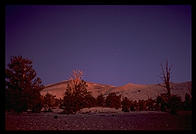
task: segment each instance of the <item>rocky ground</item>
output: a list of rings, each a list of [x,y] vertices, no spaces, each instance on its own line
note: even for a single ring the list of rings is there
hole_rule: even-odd
[[[80,113],[73,115],[68,115],[51,112],[52,113],[24,113],[20,114],[10,113],[6,113],[6,121],[5,125],[7,130],[192,130],[192,112],[181,112],[177,115],[172,115],[168,113],[163,112],[147,111],[142,112],[132,112],[126,113],[122,112],[118,113]]]

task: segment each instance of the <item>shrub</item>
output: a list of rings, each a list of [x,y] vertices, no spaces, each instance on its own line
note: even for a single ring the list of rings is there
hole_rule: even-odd
[[[116,93],[111,93],[106,97],[106,101],[105,102],[107,107],[116,108],[117,109],[121,107],[121,96],[120,95],[118,96],[117,97]]]
[[[130,111],[135,111],[136,109],[136,104],[132,101],[130,101]]]
[[[84,107],[83,105],[84,109],[86,107],[88,107],[88,108],[96,106],[96,99],[90,94],[89,94],[85,96],[84,101]]]
[[[59,102],[59,107],[60,109],[64,109],[64,99],[61,99],[60,97]]]
[[[179,96],[173,95],[168,96],[167,94],[161,94],[161,96],[158,96],[157,99],[157,104],[160,104],[160,107],[161,111],[167,111],[171,113],[172,114],[176,114],[178,110],[180,110],[182,106],[181,98]]]
[[[184,110],[192,110],[192,99],[190,95],[186,93],[185,96],[184,106]]]
[[[156,102],[160,107],[160,110],[164,112],[167,111],[168,107],[168,95],[166,94],[161,94],[161,95],[157,97]]]
[[[47,112],[53,111],[51,109],[55,104],[55,96],[51,95],[53,94],[47,93],[44,97],[43,104],[45,111],[49,111]]]
[[[67,114],[72,114],[78,111],[79,109],[80,111],[81,106],[79,100],[79,98],[76,98],[72,95],[65,95],[64,98],[64,105],[63,103],[64,109],[64,113]]]
[[[181,98],[180,97],[175,95],[171,95],[168,100],[168,106],[170,110],[171,115],[172,114],[176,114],[177,112],[180,108],[181,102]]]
[[[96,101],[97,106],[104,106],[105,102],[105,98],[104,98],[103,94],[101,94],[97,96]]]
[[[148,109],[146,109],[151,111],[155,110],[155,100],[149,99],[147,100],[146,101],[146,107],[147,105]]]
[[[122,105],[122,111],[127,112],[131,111],[130,110],[131,103],[127,97],[123,98],[123,99],[121,103]]]
[[[146,110],[145,101],[144,100],[140,100],[138,101],[139,111],[143,111]]]

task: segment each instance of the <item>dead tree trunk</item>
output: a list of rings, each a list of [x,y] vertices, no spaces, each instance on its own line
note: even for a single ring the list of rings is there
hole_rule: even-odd
[[[164,66],[161,64],[162,74],[161,79],[163,80],[164,84],[164,86],[167,90],[167,95],[170,96],[171,94],[171,87],[170,83],[171,75],[171,71],[172,67],[170,65],[170,68],[167,60],[166,63]]]

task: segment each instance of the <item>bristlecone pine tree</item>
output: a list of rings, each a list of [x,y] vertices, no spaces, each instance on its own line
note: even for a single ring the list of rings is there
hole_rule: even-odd
[[[162,65],[161,63],[162,74],[161,79],[162,79],[164,83],[163,88],[164,86],[167,90],[167,96],[170,97],[171,95],[171,80],[172,66],[169,66],[168,60],[167,60],[165,65]]]
[[[12,110],[18,112],[22,112],[27,110],[28,109],[32,110],[32,112],[40,112],[40,111],[42,107],[40,91],[45,87],[40,83],[42,83],[40,78],[36,77],[36,73],[34,69],[32,67],[32,61],[28,59],[21,56],[13,56],[11,59],[11,63],[8,64],[8,69],[5,70],[6,76],[6,88],[5,92],[6,96],[6,110]]]
[[[171,84],[171,80],[172,66],[169,66],[168,62],[167,60],[165,65],[164,67],[161,63],[162,74],[161,79],[163,80],[164,84],[163,88],[164,86],[167,90],[167,94],[165,95],[161,95],[163,96],[159,97],[159,99],[162,98],[162,103],[161,107],[162,105],[161,109],[165,111],[165,110],[169,110],[171,114],[177,114],[177,110],[181,109],[180,108],[181,98],[179,96],[173,95],[171,93],[171,88],[172,90]],[[163,107],[167,106],[166,107],[166,108]]]
[[[90,92],[87,91],[87,84],[83,79],[82,81],[81,77],[83,73],[83,72],[78,70],[74,70],[72,75],[71,79],[70,79],[65,92],[64,97],[64,101],[63,99],[64,105],[64,113],[68,114],[72,114],[77,112],[78,111],[82,108],[86,107],[87,105],[87,99],[85,98],[89,97],[90,93]]]

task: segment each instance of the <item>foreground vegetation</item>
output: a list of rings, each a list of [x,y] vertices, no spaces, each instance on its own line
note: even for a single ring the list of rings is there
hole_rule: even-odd
[[[42,83],[40,78],[36,77],[36,73],[32,66],[32,61],[28,59],[19,56],[17,57],[15,56],[11,58],[11,63],[7,65],[9,67],[6,71],[6,111],[14,111],[20,113],[29,110],[33,112],[40,112],[43,107],[45,112],[46,111],[50,112],[53,107],[64,109],[63,114],[73,114],[83,108],[87,108],[98,106],[115,108],[117,109],[122,108],[122,111],[126,112],[133,111],[166,111],[172,114],[176,114],[178,110],[192,110],[192,97],[188,94],[185,95],[185,100],[186,101],[182,102],[180,97],[170,94],[170,74],[171,68],[168,67],[168,64],[166,64],[165,69],[162,65],[163,76],[163,80],[165,84],[165,88],[167,89],[167,93],[159,95],[155,100],[149,98],[148,100],[142,100],[136,101],[130,100],[126,97],[121,98],[123,97],[114,93],[110,93],[109,95],[105,96],[101,94],[96,98],[93,97],[90,92],[87,91],[87,86],[86,82],[82,78],[82,71],[74,71],[70,79],[64,95],[64,99],[58,99],[54,96],[48,93],[44,96],[40,96],[40,91],[45,87],[40,83]]]

